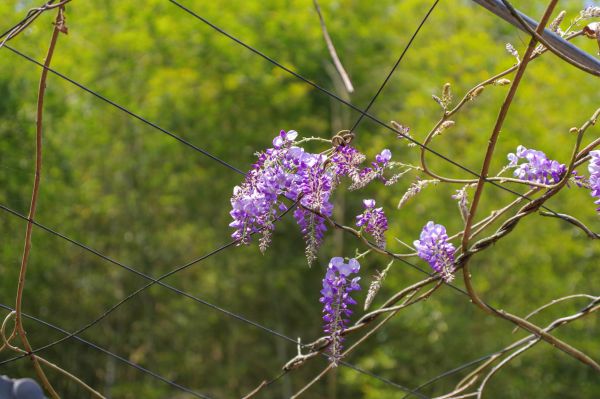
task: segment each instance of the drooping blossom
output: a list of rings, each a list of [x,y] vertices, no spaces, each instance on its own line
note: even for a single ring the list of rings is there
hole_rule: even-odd
[[[377,178],[386,183],[389,181],[384,176],[385,169],[389,167],[392,154],[389,149],[385,149],[375,156],[375,161],[371,162],[371,166],[363,168],[355,174],[351,175],[353,183],[349,188],[351,190],[355,190],[364,187],[372,181]],[[398,178],[393,177],[394,183]]]
[[[350,259],[347,264],[342,257],[334,257],[330,261],[324,278],[320,301],[324,306],[323,308],[324,332],[330,336],[329,356],[332,363],[336,366],[341,358],[342,345],[343,341],[343,333],[347,326],[352,312],[349,307],[357,303],[350,295],[351,292],[361,289],[359,283],[360,277],[350,278],[350,275],[358,273],[360,266],[359,262],[355,259]]]
[[[326,230],[326,222],[325,218],[315,213],[316,212],[329,218],[332,214],[333,206],[330,201],[330,197],[332,188],[332,175],[326,171],[324,156],[314,155],[298,169],[297,175],[298,179],[297,184],[298,195],[302,196],[300,202],[301,207],[296,208],[294,212],[294,216],[301,230],[306,242],[306,247],[305,252],[309,266],[314,261]]]
[[[590,151],[590,155],[591,157],[588,166],[588,170],[590,174],[589,182],[589,186],[591,190],[591,195],[597,198],[595,204],[599,206],[596,210],[600,213],[600,151],[596,150],[597,151]]]
[[[257,160],[241,185],[235,187],[231,200],[232,208],[231,215],[234,221],[229,225],[235,229],[232,237],[238,240],[240,244],[248,244],[253,234],[261,232],[259,247],[264,252],[268,246],[275,226],[278,210],[283,211],[287,209],[284,199],[295,201],[299,199],[299,206],[294,213],[295,218],[299,225],[306,242],[306,251],[309,264],[316,258],[316,254],[326,228],[324,217],[317,215],[314,211],[326,217],[331,216],[333,206],[330,201],[332,186],[332,171],[326,167],[325,156],[309,153],[299,147],[293,145],[298,133],[294,131],[282,131],[273,140],[273,147],[259,154]]]
[[[429,221],[424,227],[420,235],[420,239],[413,242],[420,258],[428,262],[432,269],[439,274],[444,281],[449,282],[453,280],[455,247],[448,240],[448,236],[446,232],[446,228],[442,225]]]
[[[262,231],[262,236],[260,242],[260,248],[264,251],[269,243],[278,208],[286,207],[281,201],[280,197],[292,183],[295,178],[295,174],[286,163],[287,154],[297,135],[296,131],[282,132],[273,141],[274,147],[259,154],[258,159],[246,176],[244,182],[239,186],[235,186],[231,200],[232,209],[230,213],[234,221],[229,224],[235,229],[232,237],[247,245],[250,241],[252,234]]]
[[[367,233],[371,234],[375,240],[376,245],[381,248],[384,249],[386,244],[385,239],[385,233],[388,228],[388,221],[382,207],[377,208],[375,207],[376,203],[374,199],[366,199],[362,201],[365,208],[364,212],[356,217],[356,225],[359,227],[363,227]]]
[[[548,159],[542,151],[528,149],[523,146],[518,146],[516,153],[508,153],[509,167],[515,167],[514,176],[520,179],[543,184],[549,184],[558,183],[566,172],[566,166],[557,161]],[[518,162],[525,159],[525,162],[521,163]]]
[[[359,172],[359,165],[366,159],[365,155],[361,153],[355,148],[349,145],[344,145],[336,148],[331,158],[331,161],[334,166],[334,173],[338,176],[348,176],[354,180]]]
[[[232,209],[230,213],[233,219],[229,225],[235,229],[232,237],[239,241],[238,244],[249,244],[254,233],[260,233],[259,248],[264,252],[269,245],[279,212],[288,210],[285,200],[298,201],[298,205],[294,212],[294,217],[300,228],[306,243],[306,254],[309,265],[315,260],[326,230],[326,221],[332,214],[333,205],[330,198],[341,177],[348,176],[361,186],[378,177],[385,181],[382,171],[390,164],[391,152],[386,149],[377,155],[372,168],[365,168],[361,170],[359,165],[365,160],[365,156],[348,144],[337,146],[329,158],[321,154],[310,153],[295,144],[298,133],[292,130],[286,132],[282,130],[272,141],[273,147],[258,154],[258,160],[247,174],[243,183],[234,188],[231,200]]]

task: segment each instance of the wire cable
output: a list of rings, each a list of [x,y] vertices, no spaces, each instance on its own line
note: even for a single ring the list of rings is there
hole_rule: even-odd
[[[246,175],[243,171],[203,149],[195,145],[181,137],[171,132],[155,123],[150,121],[122,106],[93,90],[81,84],[57,71],[52,68],[44,66],[44,65],[31,57],[19,51],[8,45],[3,47],[35,64],[43,68],[83,90],[131,116],[148,125],[173,138],[179,142],[206,156],[241,175]]]
[[[122,362],[171,386],[185,392],[200,398],[207,399],[211,399],[204,394],[196,392],[193,390],[166,378],[157,373],[112,352],[74,334],[73,338],[89,347],[93,348]],[[22,315],[26,318],[34,321],[61,333],[65,335],[70,335],[71,333],[51,323],[30,315],[23,313]],[[0,303],[0,308],[10,311],[14,311],[14,308]]]
[[[440,0],[435,0],[429,10],[420,23],[408,42],[398,59],[380,86],[376,93],[372,98],[367,106],[364,111],[365,113],[361,113],[359,117],[350,130],[353,133],[364,117],[367,112],[369,111],[376,100],[385,87],[399,65],[421,29],[431,14],[438,4]]]
[[[294,71],[284,66],[280,63],[258,50],[225,31],[175,0],[167,0],[169,1],[189,14],[198,19],[213,29],[222,34],[281,69],[287,72],[322,92],[363,115],[379,125],[401,136],[416,145],[451,164],[476,177],[481,178],[488,183],[512,194],[527,200],[532,201],[529,197],[485,177],[483,177],[477,172],[447,157],[435,150],[400,132],[376,117],[343,99],[334,93],[320,86]],[[558,213],[543,205],[542,208],[560,218]]]

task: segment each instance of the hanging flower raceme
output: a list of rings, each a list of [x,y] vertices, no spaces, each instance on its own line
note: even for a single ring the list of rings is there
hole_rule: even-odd
[[[336,148],[331,158],[331,161],[334,166],[334,172],[336,176],[348,176],[353,180],[357,179],[359,172],[359,165],[366,159],[365,155],[361,153],[355,148],[349,145],[343,145]]]
[[[322,241],[326,229],[325,218],[331,216],[333,206],[330,201],[334,172],[331,166],[327,167],[325,156],[306,152],[302,147],[294,146],[297,132],[293,131],[282,131],[273,141],[273,147],[258,155],[258,161],[247,174],[243,183],[235,188],[231,199],[232,209],[230,213],[233,219],[231,225],[235,230],[231,237],[238,240],[240,244],[248,244],[255,233],[261,232],[259,247],[264,252],[270,243],[272,233],[278,213],[287,209],[284,199],[295,201],[299,199],[299,205],[294,214],[306,241],[306,253],[309,264],[315,260],[317,251]]]
[[[316,259],[316,255],[322,241],[326,227],[326,221],[324,217],[330,217],[334,206],[329,202],[332,188],[332,175],[326,172],[325,163],[326,158],[324,156],[314,155],[308,159],[298,170],[297,179],[298,194],[302,196],[300,203],[303,207],[298,207],[294,212],[294,216],[304,236],[306,243],[306,255],[309,266]]]
[[[320,301],[324,305],[323,312],[324,314],[323,319],[325,323],[324,330],[326,334],[329,334],[330,340],[329,352],[331,361],[335,366],[340,361],[341,355],[343,339],[342,335],[349,322],[348,318],[353,312],[348,308],[357,302],[349,296],[351,292],[360,289],[359,281],[361,277],[355,277],[350,279],[350,275],[358,273],[360,266],[359,262],[355,259],[350,259],[348,263],[344,263],[344,259],[340,257],[333,257],[329,263],[323,283]]]
[[[591,196],[598,198],[594,203],[599,206],[596,210],[600,213],[600,151],[596,150],[597,151],[591,151],[589,155],[591,156],[588,167],[589,174],[590,172],[589,184],[591,191]]]
[[[362,201],[365,208],[364,212],[356,217],[356,225],[359,227],[363,227],[366,232],[372,235],[375,240],[376,245],[380,248],[384,249],[386,244],[385,237],[385,233],[388,228],[388,221],[382,207],[375,208],[376,202],[372,199],[366,199]]]
[[[515,167],[514,176],[520,179],[543,184],[549,184],[558,183],[566,172],[566,166],[557,161],[548,159],[542,151],[528,149],[523,146],[518,146],[516,153],[508,153],[509,167]],[[525,160],[526,162],[518,164],[520,160]]]
[[[342,177],[347,176],[352,179],[352,188],[361,188],[377,177],[387,184],[397,180],[399,175],[386,180],[383,175],[384,170],[393,168],[390,151],[386,149],[377,155],[371,167],[360,169],[360,164],[365,160],[365,156],[347,143],[335,147],[329,157],[321,154],[313,154],[296,145],[297,132],[292,130],[287,132],[282,130],[273,140],[273,147],[259,154],[257,160],[241,185],[234,187],[231,203],[232,209],[230,213],[233,219],[230,224],[235,230],[232,236],[240,244],[249,244],[253,234],[260,233],[259,248],[264,252],[269,245],[279,212],[288,210],[284,199],[300,202],[293,213],[306,242],[306,254],[309,265],[316,260],[318,250],[324,238],[327,218],[331,217],[333,208],[330,198],[333,191]],[[387,220],[379,208],[366,211],[375,219],[365,225],[366,231],[373,235],[382,248],[385,244],[383,234],[387,227]]]
[[[414,245],[420,258],[428,262],[432,269],[440,275],[444,281],[449,282],[453,280],[455,247],[448,241],[448,236],[446,232],[446,228],[442,225],[429,221],[422,230],[419,240],[414,241]]]
[[[291,166],[288,153],[298,133],[294,131],[282,131],[273,141],[274,148],[270,148],[263,153],[259,154],[257,162],[247,174],[243,183],[239,186],[235,186],[231,200],[232,209],[230,213],[234,221],[229,225],[235,229],[232,237],[247,245],[251,239],[251,235],[260,231],[262,235],[260,242],[260,247],[263,252],[269,244],[278,208],[284,209],[285,205],[281,201],[280,197],[292,183],[295,178],[295,172]]]

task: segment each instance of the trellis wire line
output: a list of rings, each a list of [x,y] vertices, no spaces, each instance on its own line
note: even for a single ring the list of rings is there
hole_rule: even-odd
[[[54,74],[115,107],[135,118],[174,138],[180,142],[201,153],[242,175],[246,175],[243,171],[209,153],[154,123],[138,115],[109,99],[51,68],[46,66],[32,58],[9,46],[3,46],[16,54],[39,66],[48,70]],[[360,113],[395,133],[399,133],[392,127],[368,113],[361,110],[355,106],[298,74],[292,71],[255,49],[247,45],[214,25],[180,4],[173,0],[169,0],[189,13],[225,35],[240,44],[273,63],[275,65],[290,73],[309,84],[356,110]],[[405,136],[405,138],[442,159],[477,177],[481,177],[478,173],[424,145],[411,137]],[[530,201],[533,199],[518,192],[483,177],[483,180],[503,190]],[[540,207],[560,218],[560,214],[544,205]]]
[[[364,113],[360,115],[362,116],[366,115],[364,114]],[[503,186],[502,188],[504,188]],[[161,128],[161,130],[162,130],[162,129]],[[201,152],[202,152],[202,151],[201,150]],[[241,171],[240,170],[240,172],[241,172]],[[243,173],[243,172],[242,171],[242,173]]]
[[[246,175],[243,171],[203,149],[195,145],[181,137],[171,132],[155,123],[148,120],[141,116],[118,104],[97,92],[92,90],[57,71],[52,68],[46,66],[32,58],[8,45],[3,47],[56,75],[83,90],[111,105],[131,116],[171,137],[181,143],[204,155],[226,167],[242,175]]]
[[[97,323],[121,305],[152,285],[157,284],[180,295],[187,297],[195,301],[234,318],[258,328],[273,335],[275,335],[295,343],[295,340],[269,328],[235,313],[220,307],[200,298],[160,281],[180,271],[204,260],[236,244],[239,241],[235,240],[230,242],[165,274],[156,279],[105,255],[90,247],[64,235],[35,221],[31,221],[34,225],[83,249],[107,261],[141,277],[151,281],[149,283],[134,292],[130,294],[108,310],[104,312],[102,316],[87,325],[76,332],[78,334],[86,330]],[[28,220],[27,217],[1,204],[0,209],[24,220]],[[43,350],[55,345],[67,339],[67,337],[37,350]],[[7,362],[0,362],[1,365]]]
[[[159,281],[179,271],[213,255],[235,244],[238,240],[233,241],[200,258],[192,261],[156,279],[146,275],[107,256],[102,254],[95,250],[47,227],[35,221],[31,221],[34,225],[71,243],[79,247],[96,255],[109,262],[124,268],[129,271],[151,280],[151,282],[130,294],[93,321],[74,332],[58,340],[34,350],[30,353],[37,353],[50,348],[78,335],[99,322],[123,304],[154,284],[158,284],[179,294],[194,300],[237,319],[245,322],[259,328],[264,331],[295,344],[298,342],[294,339],[260,324],[217,306],[171,286]],[[24,220],[28,220],[26,217],[11,209],[5,206],[0,204],[0,208]],[[25,357],[29,355],[29,353],[24,355],[16,356],[1,362],[0,365],[7,364]],[[375,375],[355,367],[356,371],[369,375]],[[294,208],[295,204],[292,205],[280,217]],[[375,376],[380,380],[384,381],[383,377]],[[353,368],[351,364],[346,362],[347,366]]]
[[[411,46],[414,40],[425,23],[430,15],[436,7],[440,0],[435,0],[429,10],[420,23],[408,42],[398,59],[386,77],[383,82],[379,87],[377,91],[368,104],[364,111],[366,113],[369,111],[376,100],[385,87],[399,65],[403,59],[408,50]],[[349,131],[354,132],[366,114],[362,113]]]
[[[353,104],[343,99],[334,93],[322,87],[290,69],[263,53],[228,33],[188,8],[179,3],[175,0],[168,0],[172,3],[209,26],[215,30],[268,61],[279,68],[291,74],[299,79],[354,110],[367,117],[376,123],[394,133],[402,135],[407,140],[451,164],[461,169],[478,178],[481,178],[488,183],[529,201],[533,200],[532,199],[520,193],[502,185],[494,181],[490,181],[487,177],[483,177],[477,172],[447,157],[435,150],[423,144],[411,137],[405,135],[399,132],[391,126],[367,112],[362,110]],[[552,213],[558,217],[559,214],[542,204],[542,208]]]
[[[193,149],[200,152],[218,162],[240,174],[245,175],[243,171],[233,166],[154,123],[136,114],[122,106],[53,69],[45,66],[34,59],[7,45],[5,47],[18,55],[64,79],[95,96],[123,111],[139,120],[172,137]],[[226,32],[210,22],[174,0],[168,0],[221,33],[282,69],[339,101],[391,131],[400,134],[396,130],[379,119],[351,104],[328,90],[323,88],[286,67]],[[412,138],[413,137],[403,136],[408,140],[444,160],[477,177],[481,177],[478,173],[449,158]],[[488,179],[484,176],[483,180],[503,190],[530,201],[530,198],[520,193]],[[544,205],[540,207],[560,218],[558,213]]]
[[[410,397],[412,395],[418,396],[421,389],[433,383],[450,375],[454,374],[472,366],[482,362],[494,356],[497,352],[495,353],[486,355],[463,364],[453,369],[447,371],[434,377],[411,390],[404,396],[400,399],[405,399]]]
[[[251,320],[220,307],[160,281],[161,280],[171,275],[205,259],[237,243],[237,239],[225,245],[170,272],[156,279],[151,277],[109,257],[88,246],[66,236],[35,221],[30,221],[36,226],[49,233],[67,241],[97,256],[106,261],[116,265],[151,281],[150,283],[133,292],[106,311],[99,317],[82,328],[58,340],[34,350],[32,353],[40,352],[59,344],[81,333],[99,322],[123,304],[147,288],[154,284],[158,284],[178,294],[189,298],[195,301],[226,314],[229,316],[254,326],[266,332],[295,344],[298,342],[294,339]],[[0,209],[24,220],[28,220],[27,217],[1,204]],[[4,361],[0,362],[0,366],[20,359],[30,354],[25,354],[8,359]],[[357,368],[357,371],[369,374],[374,374]],[[386,380],[382,377],[374,377],[384,381]],[[293,208],[293,206],[289,206],[287,212]],[[345,362],[347,366],[354,366],[349,363]]]
[[[411,389],[394,382],[386,378],[376,375],[357,366],[348,363],[341,360],[340,364],[362,373],[368,375],[396,388],[405,392],[411,393]],[[430,399],[422,393],[417,392],[416,391],[415,395],[423,399]]]
[[[179,137],[167,131],[154,123],[143,118],[123,107],[111,100],[97,93],[81,84],[62,74],[50,68],[46,68],[51,72],[77,86],[89,93],[116,107],[124,112],[173,137],[177,138]],[[6,48],[34,63],[44,68],[46,67],[32,58],[7,45]],[[403,259],[399,260],[425,274],[430,276],[432,275],[416,265]],[[245,175],[242,171],[211,155],[209,156],[219,161],[222,164],[239,173]],[[530,200],[530,199],[520,194],[494,182],[489,182],[496,185],[497,185],[503,189]],[[467,294],[467,292],[451,284],[446,284],[464,294]],[[199,148],[191,144],[188,145],[194,149]],[[547,208],[546,209],[550,212],[555,214],[557,213]],[[454,161],[449,160],[450,162],[455,163]],[[201,151],[205,154],[205,150]],[[3,207],[0,208],[7,210]],[[337,222],[336,225],[340,226]],[[424,148],[428,148],[425,145]],[[184,142],[186,141],[178,140]]]
[[[145,368],[138,364],[112,352],[92,342],[78,336],[74,334],[73,338],[89,347],[93,348],[134,368],[159,380],[173,387],[200,398],[209,399],[211,398],[166,378],[157,373]],[[51,323],[34,316],[23,313],[22,315],[27,318],[61,333],[65,335],[71,335],[68,331]],[[10,311],[14,311],[13,308],[4,304],[0,303],[0,308]]]
[[[135,118],[164,133],[172,137],[191,148],[204,154],[239,174],[246,176],[243,171],[185,140],[154,123],[136,114],[124,107],[53,69],[45,66],[34,59],[7,45],[3,47],[10,50],[14,53],[43,68],[48,70],[54,74],[102,100]],[[460,168],[477,177],[481,177],[478,173],[474,171],[422,144],[410,137],[406,136],[407,139],[435,155]],[[398,133],[394,128],[386,124],[382,121],[367,113],[365,113],[344,100],[340,99],[341,102],[348,105],[362,113],[366,116],[392,131]],[[508,192],[525,199],[531,201],[532,199],[516,191],[484,178],[485,181]],[[560,214],[544,205],[540,207],[560,218]],[[285,70],[296,75],[296,73],[282,66]],[[315,85],[304,78],[300,78],[311,84]],[[331,94],[334,98],[338,98],[335,94]],[[277,62],[275,65],[281,66]],[[327,93],[331,93],[326,90],[323,89]]]
[[[46,68],[58,76],[70,82],[114,106],[135,117],[162,131],[166,131],[157,125],[142,118],[121,106],[103,96],[100,95],[80,84],[50,68]],[[44,66],[31,58],[8,46],[5,46],[15,53],[44,68]],[[496,183],[490,180],[490,183],[524,198],[530,200],[529,198],[523,195]],[[430,276],[431,274],[425,271],[419,267],[403,259],[399,259],[404,263]],[[465,291],[451,284],[447,284],[452,288],[463,294],[467,294]],[[457,165],[464,169],[469,170],[459,164],[449,159],[448,160],[452,163]],[[245,174],[235,167],[236,173]],[[552,213],[557,213],[544,206],[542,207],[548,210]],[[168,131],[167,134],[177,137]],[[423,147],[431,151],[428,147],[421,145]],[[476,172],[470,172],[473,173],[478,176]],[[366,116],[370,115],[365,113]],[[193,145],[192,148],[196,148]],[[224,161],[220,162],[224,164]]]

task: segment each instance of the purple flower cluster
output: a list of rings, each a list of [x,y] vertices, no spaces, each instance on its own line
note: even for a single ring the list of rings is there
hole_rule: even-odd
[[[344,145],[336,148],[332,156],[331,160],[334,167],[334,173],[338,176],[349,176],[352,180],[356,179],[359,173],[359,165],[366,159],[365,155],[361,153],[355,148],[349,145]]]
[[[448,236],[446,232],[446,228],[442,225],[429,221],[424,227],[420,235],[419,240],[414,241],[414,245],[417,250],[418,256],[429,263],[433,270],[439,274],[445,282],[449,282],[453,280],[455,247],[448,241]]]
[[[306,254],[309,265],[316,259],[316,255],[326,230],[326,220],[321,215],[328,217],[332,214],[333,206],[330,202],[330,197],[332,189],[332,178],[331,174],[327,172],[325,165],[325,156],[312,155],[305,158],[307,162],[301,162],[297,172],[297,184],[295,188],[299,192],[294,192],[296,198],[301,195],[300,204],[304,207],[298,207],[294,212],[294,216],[304,236],[306,243]]]
[[[243,184],[235,187],[231,199],[232,209],[230,213],[234,221],[229,225],[235,229],[232,237],[244,244],[249,244],[252,234],[261,232],[260,249],[264,252],[269,245],[278,209],[284,212],[287,208],[283,202],[283,198],[294,200],[300,199],[300,206],[293,212],[307,243],[307,256],[309,263],[313,261],[326,229],[325,218],[310,211],[310,209],[326,217],[331,216],[333,206],[329,201],[332,188],[332,172],[326,167],[325,156],[305,152],[302,148],[293,145],[298,133],[292,130],[287,132],[283,131],[273,140],[273,147],[258,155],[258,161],[247,174]]]
[[[269,245],[279,211],[284,211],[288,208],[282,199],[299,200],[299,206],[294,212],[294,216],[300,227],[306,243],[306,254],[309,265],[315,260],[326,230],[326,219],[332,215],[333,206],[330,200],[331,194],[339,181],[340,177],[349,176],[356,188],[364,186],[377,177],[384,181],[383,171],[390,164],[391,152],[386,149],[377,155],[371,167],[360,169],[360,164],[365,160],[365,156],[352,146],[346,144],[336,147],[329,158],[323,155],[309,153],[294,144],[298,133],[292,130],[287,132],[282,130],[278,136],[273,139],[273,147],[259,154],[257,160],[241,185],[234,188],[231,200],[232,208],[230,214],[234,220],[230,224],[235,230],[231,236],[242,244],[250,244],[252,234],[261,233],[259,248],[264,252]],[[384,245],[383,232],[388,227],[384,214],[382,219],[375,220],[366,228],[378,241],[380,245]],[[382,213],[381,208],[371,212]]]
[[[385,149],[375,156],[375,161],[371,162],[371,166],[362,169],[357,173],[349,175],[351,176],[353,182],[349,189],[358,189],[365,186],[375,179],[378,178],[386,184],[387,180],[383,175],[385,168],[389,166],[392,155],[391,151],[389,149]]]
[[[385,233],[388,228],[388,221],[382,207],[375,208],[376,202],[372,199],[365,199],[363,202],[365,208],[364,212],[356,217],[356,225],[359,227],[364,227],[365,231],[373,236],[374,239],[377,246],[384,249],[386,244],[385,237]]]
[[[247,245],[251,239],[251,235],[262,230],[262,235],[260,243],[261,250],[265,250],[269,243],[277,212],[277,208],[284,209],[284,205],[279,198],[293,183],[295,179],[293,159],[290,148],[298,133],[292,130],[288,132],[282,131],[273,141],[273,147],[260,154],[257,162],[247,174],[243,183],[239,186],[235,186],[231,200],[232,209],[230,213],[234,221],[229,225],[235,229],[232,237]]]
[[[596,150],[597,151],[591,151],[590,154],[591,158],[589,162],[588,168],[589,174],[590,172],[589,184],[591,191],[591,196],[598,198],[594,203],[599,206],[596,210],[600,212],[600,151]]]
[[[523,146],[518,146],[516,153],[508,153],[509,167],[515,167],[514,176],[520,179],[543,184],[550,184],[559,182],[562,177],[566,172],[566,166],[557,161],[548,159],[542,151],[528,149]],[[526,162],[519,164],[519,160],[526,160]]]
[[[348,317],[353,313],[348,307],[357,303],[350,297],[350,293],[360,289],[359,281],[361,277],[356,277],[349,279],[350,275],[358,273],[360,266],[359,262],[355,259],[350,259],[348,263],[344,263],[344,259],[340,257],[333,257],[329,263],[323,284],[320,301],[324,305],[323,312],[324,314],[323,319],[325,323],[324,330],[330,337],[330,359],[335,366],[340,361],[343,339],[342,334],[349,322]]]

